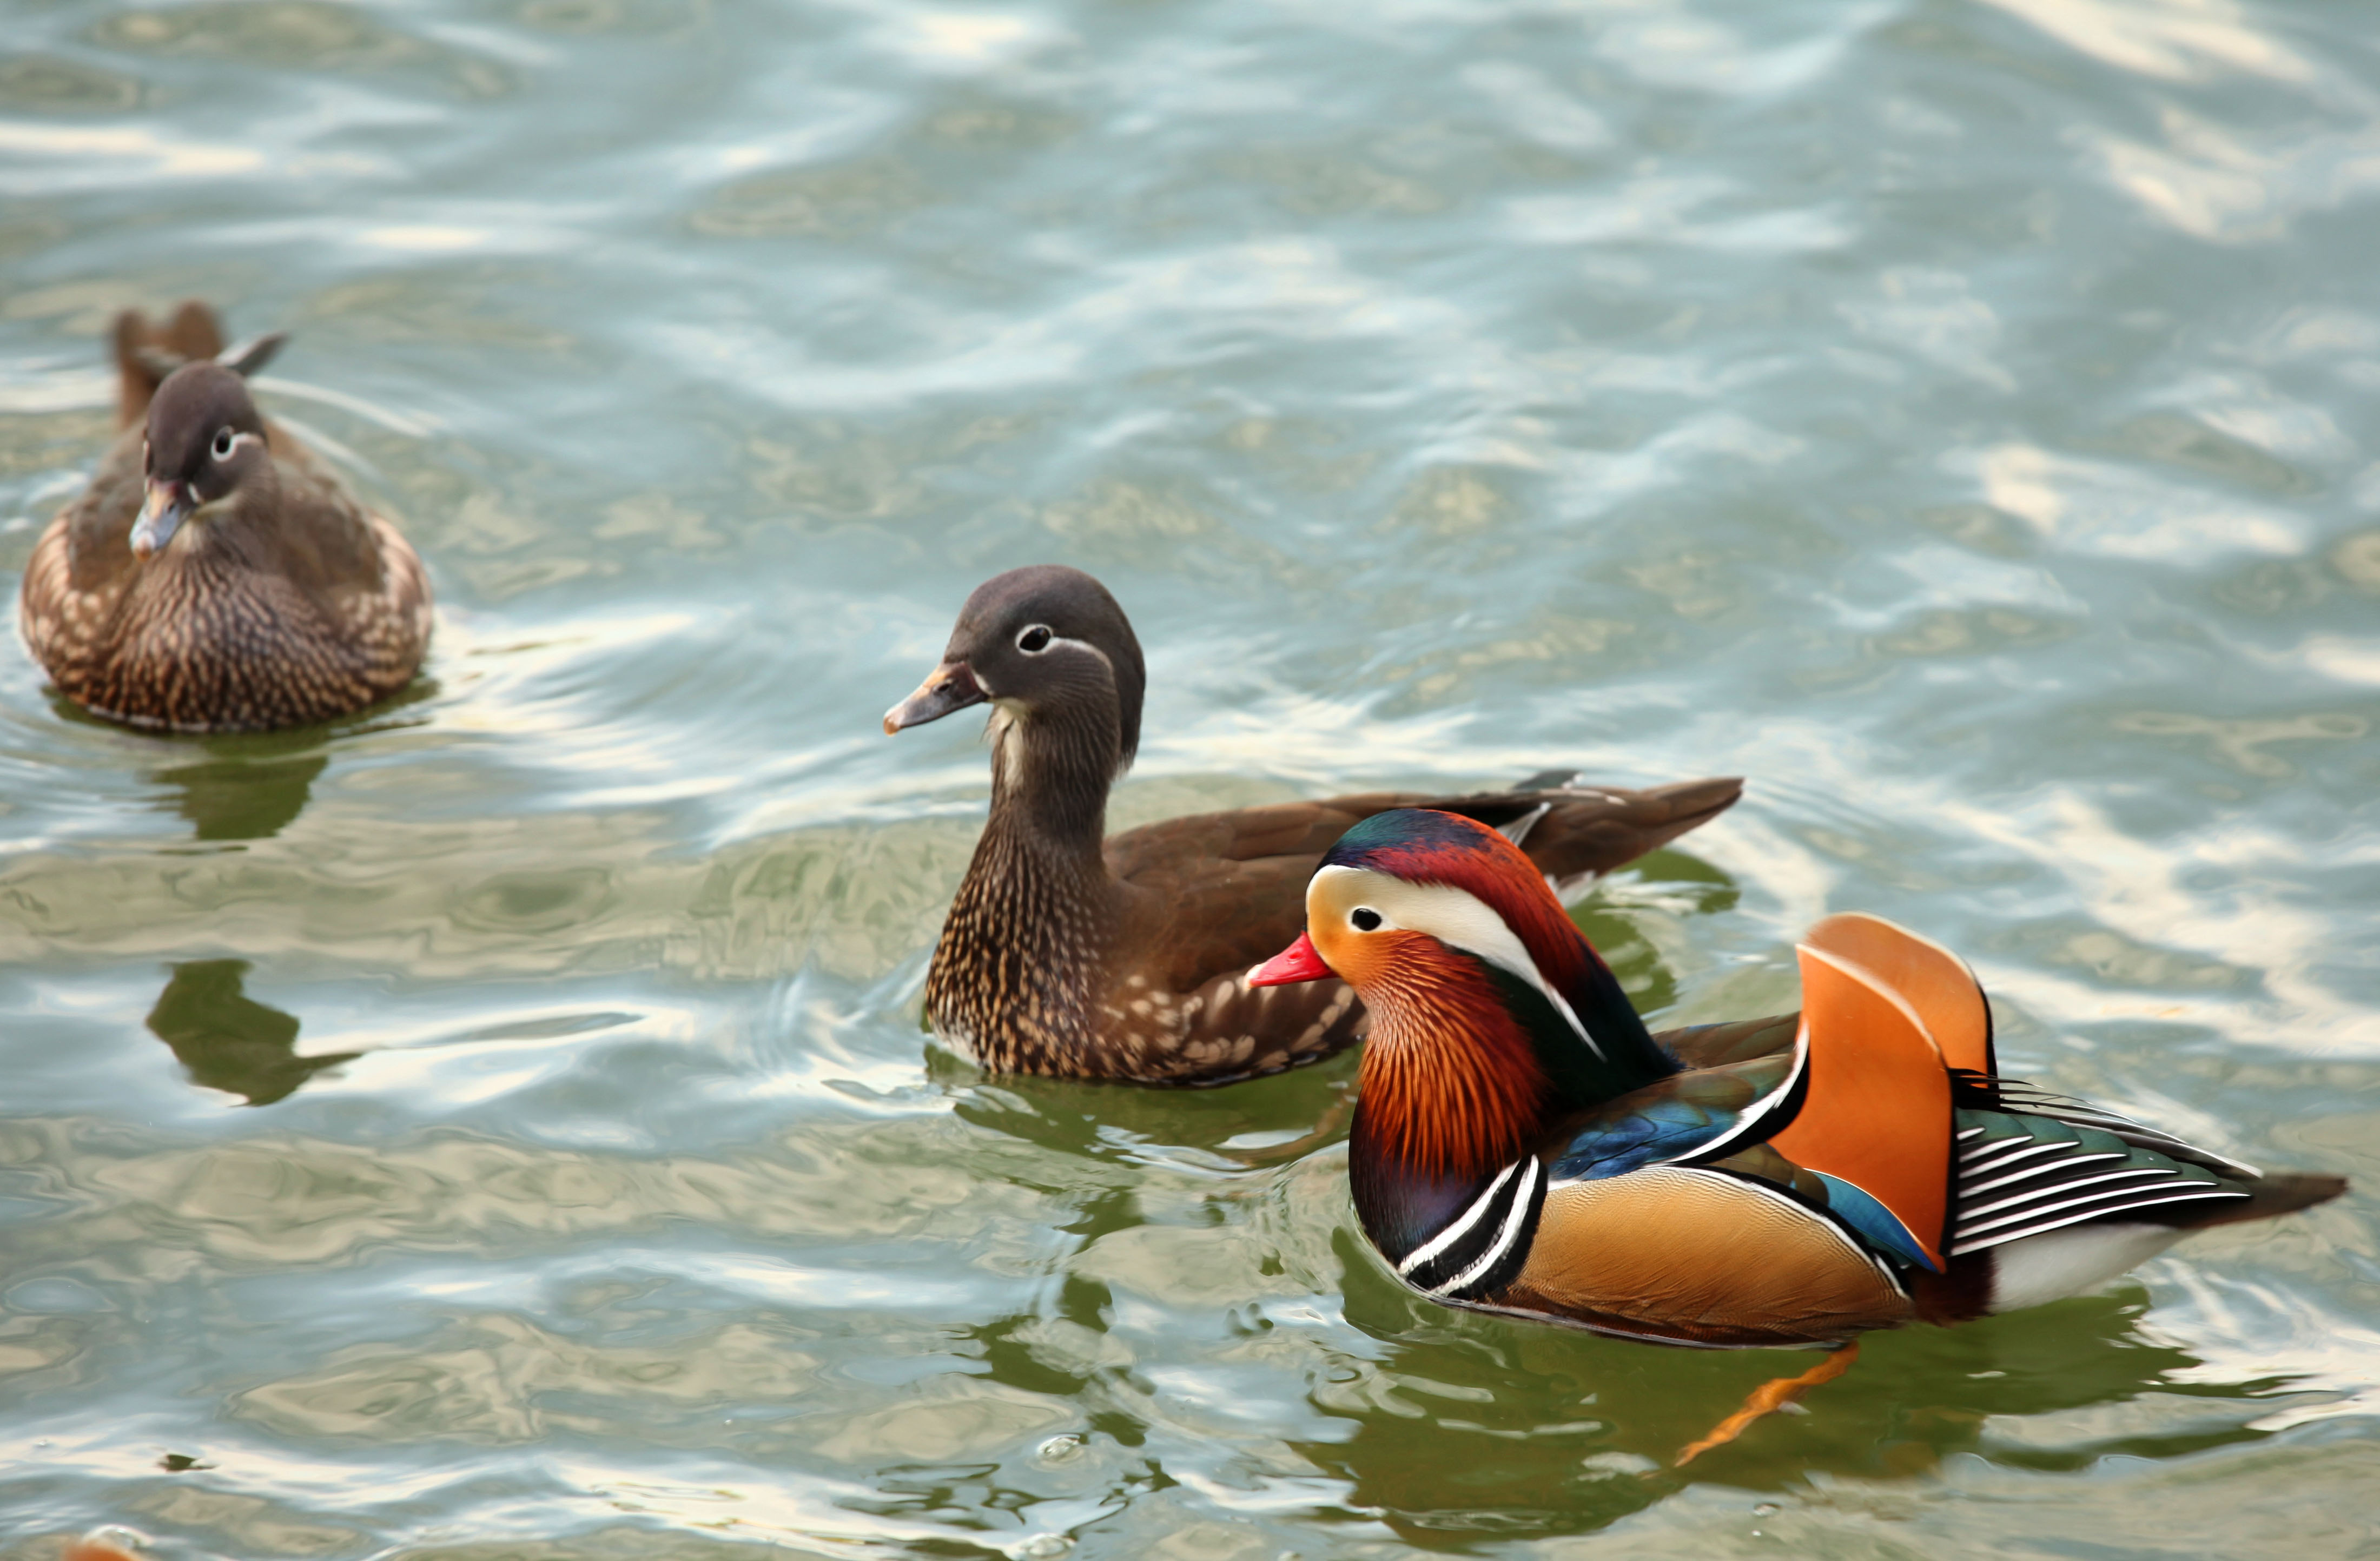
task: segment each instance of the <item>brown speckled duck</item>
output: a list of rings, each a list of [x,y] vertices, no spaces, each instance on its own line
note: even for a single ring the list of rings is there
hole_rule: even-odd
[[[1427,800],[1427,793],[1372,793],[1191,816],[1103,838],[1108,790],[1136,752],[1146,674],[1140,647],[1123,611],[1097,579],[1054,564],[1014,570],[981,585],[966,602],[941,662],[917,692],[884,716],[888,734],[990,702],[993,785],[990,818],[941,933],[926,985],[926,1011],[941,1040],[988,1071],[1182,1085],[1218,1084],[1306,1063],[1339,1050],[1363,1033],[1364,1012],[1344,984],[1251,988],[1246,974],[1303,926],[1303,888],[1325,851],[1355,822],[1390,808],[1426,805],[1477,819],[1512,837],[1559,891],[1567,893],[1718,815],[1738,798],[1739,780],[1706,780],[1634,792],[1584,787],[1564,771],[1539,776],[1509,792]]]
[[[260,416],[245,382],[280,346],[277,335],[226,354],[212,314],[190,302],[162,330],[129,310],[115,324],[121,432],[83,494],[58,514],[36,545],[21,585],[20,623],[28,646],[63,695],[98,715],[142,727],[185,732],[250,731],[309,724],[352,713],[397,693],[415,676],[431,632],[431,592],[419,557],[389,522],[363,509],[339,480],[285,431]]]

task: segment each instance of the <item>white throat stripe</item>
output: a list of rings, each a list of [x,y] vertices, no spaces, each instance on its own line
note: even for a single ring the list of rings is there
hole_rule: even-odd
[[[1440,1294],[1463,1292],[1495,1268],[1510,1252],[1531,1209],[1536,1181],[1541,1170],[1539,1162],[1533,1156],[1521,1162],[1524,1173],[1496,1240],[1475,1263],[1436,1290]]]

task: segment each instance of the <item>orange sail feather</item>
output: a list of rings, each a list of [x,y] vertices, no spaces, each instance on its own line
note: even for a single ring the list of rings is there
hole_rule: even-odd
[[[1818,949],[1799,947],[1809,1075],[1807,1097],[1794,1122],[1769,1141],[1789,1160],[1855,1185],[1890,1211],[1939,1272],[1948,1196],[1951,1118],[1949,1083],[1941,1055],[1911,1005],[1861,969]]]
[[[1981,988],[1964,962],[1941,945],[1872,914],[1851,913],[1828,916],[1810,930],[1804,942],[1840,963],[1850,965],[1907,1004],[1948,1066],[1986,1075],[1996,1072],[1989,1010]]]

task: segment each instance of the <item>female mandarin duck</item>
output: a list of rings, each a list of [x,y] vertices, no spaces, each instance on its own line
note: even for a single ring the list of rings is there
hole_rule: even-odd
[[[1584,788],[1562,771],[1536,778],[1512,792],[1450,799],[1382,793],[1186,817],[1103,839],[1107,793],[1137,749],[1145,677],[1142,653],[1126,616],[1098,580],[1068,567],[1012,570],[979,587],[966,602],[940,664],[917,692],[884,716],[888,734],[989,701],[993,780],[990,816],[941,935],[926,985],[926,1010],[941,1040],[990,1071],[1203,1086],[1274,1071],[1327,1056],[1360,1035],[1363,1010],[1340,983],[1283,993],[1250,990],[1248,969],[1295,934],[1303,916],[1299,892],[1322,852],[1353,823],[1385,809],[1427,803],[1502,829],[1524,845],[1531,869],[1573,889],[1710,818],[1734,802],[1742,783],[1731,779],[1688,782],[1639,793]]]
[[[1918,1320],[1949,1324],[2079,1293],[2147,1259],[2191,1229],[2292,1212],[2338,1195],[2343,1178],[2264,1172],[2095,1107],[1998,1076],[1985,996],[1965,965],[1940,947],[1872,916],[1830,916],[1799,950],[1804,1004],[1800,1014],[1650,1035],[1530,861],[1494,830],[1440,811],[1384,811],[1353,827],[1325,855],[1307,889],[1307,932],[1250,977],[1262,986],[1336,976],[1353,986],[1372,1015],[1351,1141],[1351,1190],[1365,1232],[1403,1281],[1438,1301],[1662,1342],[1718,1347],[1842,1343],[1864,1331]],[[1850,1363],[1854,1345],[1804,1376],[1770,1385],[1681,1463]]]
[[[276,334],[226,355],[212,314],[190,302],[161,331],[128,310],[115,326],[121,432],[83,494],[55,517],[36,545],[22,582],[20,620],[27,643],[62,694],[98,715],[140,726],[185,732],[248,731],[311,723],[357,711],[398,691],[415,676],[431,629],[431,589],[418,556],[387,521],[368,512],[283,429],[261,417],[245,382],[281,345]]]

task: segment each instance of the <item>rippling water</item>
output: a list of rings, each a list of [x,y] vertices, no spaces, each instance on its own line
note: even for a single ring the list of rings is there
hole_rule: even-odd
[[[109,435],[101,333],[118,306],[210,297],[237,333],[293,331],[266,394],[414,537],[442,593],[438,644],[416,697],[335,729],[222,742],[131,735],[62,709],[13,644],[0,660],[0,995],[10,1077],[0,1146],[0,1550],[33,1558],[96,1522],[130,1523],[171,1558],[816,1555],[1168,1556],[2370,1555],[2380,1540],[2380,967],[2374,967],[2380,562],[2380,49],[2362,6],[2226,0],[1010,5],[18,0],[0,46],[0,564],[14,572]],[[1354,1233],[1335,1131],[1353,1061],[1203,1095],[982,1082],[918,1033],[923,962],[982,813],[986,761],[963,723],[879,736],[980,577],[1050,558],[1100,574],[1135,615],[1153,661],[1148,742],[1115,820],[1382,784],[1472,785],[1574,761],[1617,781],[1746,773],[1739,809],[1608,885],[1584,915],[1644,1005],[1685,1021],[1789,1007],[1793,935],[1828,909],[1877,910],[1965,950],[1994,991],[2009,1064],[2265,1162],[2348,1172],[2360,1192],[2302,1218],[2205,1235],[2102,1294],[1963,1329],[1879,1337],[1850,1376],[1682,1474],[1660,1465],[1793,1356],[1670,1352],[1437,1310],[1401,1292]]]

